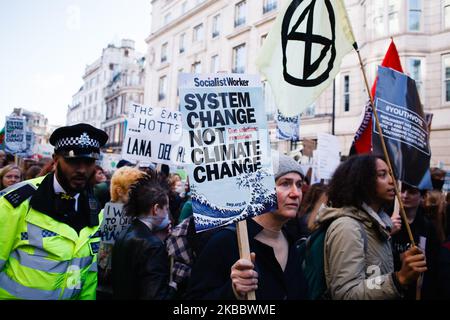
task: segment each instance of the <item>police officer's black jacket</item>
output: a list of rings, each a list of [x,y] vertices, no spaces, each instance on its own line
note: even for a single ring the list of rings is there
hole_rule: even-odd
[[[134,219],[130,226],[121,232],[114,245],[112,254],[113,290],[113,297],[116,299],[140,299],[163,300],[173,298],[176,292],[173,288],[169,286],[169,261],[164,242],[154,235],[148,227],[138,219]]]

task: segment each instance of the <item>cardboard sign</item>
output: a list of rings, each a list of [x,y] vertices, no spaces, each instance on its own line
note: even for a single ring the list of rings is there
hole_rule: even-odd
[[[183,134],[188,140],[187,152],[189,180],[192,194],[192,205],[197,231],[203,231],[246,219],[275,209],[276,205],[276,198],[269,139],[261,84],[259,77],[240,74],[179,74],[180,109],[183,115]]]
[[[166,108],[158,108],[131,103],[128,114],[126,134],[122,148],[122,158],[131,162],[149,163],[153,162],[165,164],[183,164],[185,151],[182,145],[182,124],[181,113],[177,111],[173,111]]]

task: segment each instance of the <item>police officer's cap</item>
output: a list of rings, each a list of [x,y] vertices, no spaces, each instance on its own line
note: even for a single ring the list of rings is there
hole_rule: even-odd
[[[88,124],[80,123],[75,125],[62,127],[55,130],[50,137],[49,142],[55,147],[54,152],[63,156],[66,158],[90,158],[99,159],[100,153],[100,148],[103,147],[108,139],[108,135],[102,130],[96,128]]]

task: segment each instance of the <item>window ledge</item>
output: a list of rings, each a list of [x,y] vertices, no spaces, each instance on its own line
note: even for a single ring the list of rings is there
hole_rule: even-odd
[[[242,34],[250,31],[251,30],[251,26],[247,26],[241,27],[236,28],[232,33],[226,36],[227,39],[229,40]]]

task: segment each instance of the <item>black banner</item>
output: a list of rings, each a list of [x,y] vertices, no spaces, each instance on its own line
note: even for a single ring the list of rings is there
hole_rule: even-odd
[[[397,179],[414,186],[418,186],[429,167],[431,154],[429,144],[429,134],[426,120],[414,80],[402,73],[380,66],[378,70],[378,80],[376,93],[374,99],[386,147]],[[372,140],[374,154],[383,154],[380,137],[374,122]]]

